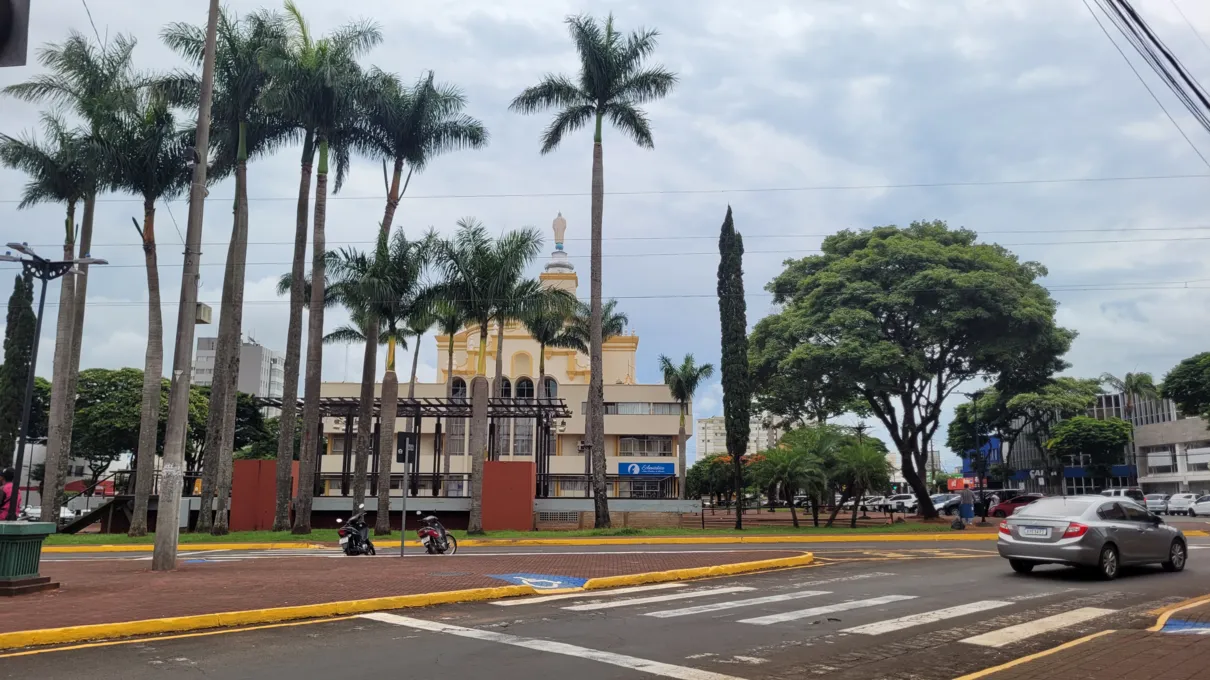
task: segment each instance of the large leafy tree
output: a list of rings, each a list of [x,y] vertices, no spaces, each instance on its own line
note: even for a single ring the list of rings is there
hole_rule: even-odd
[[[658,360],[661,372],[672,397],[680,406],[680,413],[678,437],[679,498],[686,499],[686,445],[687,441],[686,420],[689,405],[701,382],[713,376],[714,368],[710,363],[698,365],[692,354],[686,354],[679,365],[666,355],[660,355]]]
[[[0,469],[11,465],[21,423],[26,386],[31,368],[31,355],[36,319],[32,307],[34,290],[33,277],[19,272],[15,277],[13,290],[8,300],[3,351],[4,364],[0,366]]]
[[[224,9],[218,17],[210,156],[215,167],[211,174],[216,178],[232,172],[235,178],[235,199],[232,230],[227,253],[214,366],[208,428],[217,435],[207,438],[207,449],[203,454],[202,508],[211,508],[213,498],[218,498],[217,513],[201,512],[197,525],[199,531],[210,529],[214,535],[227,534],[235,415],[242,332],[243,303],[249,223],[247,162],[252,158],[267,154],[295,136],[298,129],[280,116],[264,109],[262,96],[270,82],[263,55],[284,50],[286,32],[280,15],[262,10],[242,17]],[[162,29],[163,42],[199,69],[203,62],[206,26],[175,22]],[[163,82],[188,105],[195,105],[201,90],[200,79],[192,72],[178,72]]]
[[[746,450],[750,427],[751,389],[749,372],[746,305],[743,281],[743,237],[734,229],[732,209],[728,206],[719,241],[720,258],[717,290],[721,330],[721,366],[727,451],[732,458],[737,487],[742,486],[743,465],[742,460]],[[742,502],[736,512],[736,529],[742,529]]]
[[[1126,446],[1131,442],[1132,428],[1129,422],[1116,418],[1099,419],[1081,415],[1062,421],[1054,427],[1051,440],[1046,445],[1054,456],[1073,456],[1078,458],[1081,454],[1089,456],[1088,472],[1095,478],[1109,477],[1113,465],[1121,461]]]
[[[354,148],[365,149],[366,138],[358,117],[359,100],[364,94],[365,79],[355,59],[383,40],[379,26],[365,20],[344,25],[323,38],[314,38],[307,20],[291,0],[285,3],[286,44],[264,56],[271,83],[264,96],[266,110],[289,121],[304,134],[297,213],[292,278],[298,288],[291,290],[291,314],[288,331],[279,460],[290,447],[297,392],[297,378],[301,339],[301,302],[312,164],[318,151],[312,249],[313,253],[311,303],[309,312],[303,423],[304,433],[293,531],[298,534],[310,533],[319,409],[322,355],[326,209],[330,155],[336,166],[335,191],[340,189]],[[275,525],[283,524],[288,512],[283,503],[290,481],[279,467]]]
[[[1162,396],[1173,400],[1182,413],[1199,415],[1204,419],[1210,420],[1210,352],[1204,352],[1184,360],[1168,372],[1162,383]]]
[[[906,228],[888,226],[860,231],[842,231],[824,240],[821,254],[787,262],[785,270],[767,287],[782,308],[783,328],[792,329],[793,347],[808,346],[831,366],[833,379],[863,401],[887,429],[902,460],[901,471],[915,493],[926,517],[934,517],[922,473],[927,459],[927,445],[938,428],[945,400],[961,385],[979,377],[990,377],[1005,393],[1031,390],[1065,365],[1062,359],[1075,334],[1055,324],[1056,303],[1036,280],[1047,273],[1040,264],[1021,261],[999,245],[976,243],[977,234],[967,229],[950,229],[942,222],[916,222]]]
[[[602,328],[602,267],[601,260],[604,196],[602,136],[605,119],[643,148],[654,147],[650,123],[641,105],[662,98],[671,92],[677,81],[676,75],[660,66],[648,67],[645,63],[655,50],[658,34],[655,30],[642,30],[625,35],[616,31],[612,14],[602,23],[589,16],[570,16],[566,22],[579,59],[580,71],[574,79],[562,75],[548,74],[536,85],[525,90],[514,99],[509,108],[524,115],[554,110],[555,116],[542,135],[542,154],[555,150],[567,135],[591,123],[594,127],[591,198],[590,310],[590,378],[587,424],[593,467],[596,527],[609,527],[609,518],[604,479],[605,475]]]

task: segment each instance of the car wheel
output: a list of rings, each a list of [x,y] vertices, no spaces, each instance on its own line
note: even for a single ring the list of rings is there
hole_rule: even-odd
[[[1098,563],[1098,576],[1104,580],[1111,580],[1117,577],[1120,566],[1119,555],[1118,551],[1114,545],[1106,545],[1102,549]]]
[[[1010,565],[1014,572],[1022,574],[1026,574],[1031,573],[1035,565],[1031,562],[1020,560],[1009,560]]]
[[[1169,559],[1161,564],[1164,570],[1170,572],[1179,572],[1183,570],[1187,560],[1187,549],[1183,542],[1178,539],[1173,541],[1170,547],[1169,555]]]
[[[1196,518],[1197,514],[1196,510],[1192,509],[1190,509],[1187,513],[1188,517]]]
[[[1004,519],[1006,516],[1005,512],[1001,510],[998,510],[993,513],[993,517]]]

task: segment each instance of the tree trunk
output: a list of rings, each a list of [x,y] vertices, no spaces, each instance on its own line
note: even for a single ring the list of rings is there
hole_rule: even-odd
[[[819,499],[812,497],[810,501],[811,503],[811,509],[813,526],[817,528],[819,527],[819,518],[820,504]]]
[[[216,498],[221,498],[217,490],[220,474],[226,404],[230,401],[228,390],[234,387],[226,378],[232,370],[236,371],[236,386],[238,382],[239,337],[230,337],[231,323],[228,312],[232,305],[234,278],[234,269],[237,259],[239,219],[237,210],[227,255],[220,307],[220,320],[208,404],[206,431],[207,435],[202,449],[202,479],[198,518],[194,528],[195,532],[210,532],[220,536],[227,532],[218,533],[216,516],[226,508],[221,502],[216,510]],[[235,347],[231,346],[233,338]]]
[[[784,496],[788,502],[792,519],[792,526],[796,529],[800,528],[799,521],[796,512],[796,508],[794,504],[794,491],[786,484]]]
[[[294,455],[299,368],[301,347],[303,283],[304,276],[312,158],[314,152],[312,134],[308,132],[304,141],[296,215],[296,229],[291,274],[290,303],[286,350],[284,364],[282,408],[279,417],[279,437],[277,453],[275,513],[273,531],[287,531],[290,527],[290,511],[293,481],[292,464]]]
[[[400,183],[402,172],[403,160],[397,157],[394,161],[391,184],[389,188],[383,221],[381,225],[381,229],[389,233],[401,196],[400,191]]]
[[[46,456],[44,466],[44,492],[41,498],[41,516],[57,523],[60,512],[61,500],[66,480],[66,469],[70,462],[70,432],[64,431],[67,410],[74,410],[74,395],[69,394],[70,357],[75,314],[75,275],[67,274],[61,278],[60,304],[56,327],[56,340],[53,359],[51,400],[48,417],[48,436]],[[63,248],[63,259],[68,260],[75,258],[75,239],[74,204],[69,209],[67,236]]]
[[[325,255],[326,249],[325,232],[329,150],[327,138],[322,138],[319,145],[319,159],[316,181],[316,199],[314,212],[312,282],[308,324],[307,352],[304,396],[303,431],[298,490],[293,533],[306,534],[311,533],[311,516],[315,484],[315,472],[320,420],[319,401],[322,376],[322,347],[326,274],[325,269]]]
[[[447,357],[447,370],[446,393],[447,400],[452,398],[453,382],[453,365],[454,347],[453,332],[448,336]],[[449,443],[451,434],[450,436],[447,431],[445,445],[443,448],[443,475],[442,480],[443,488],[442,495],[446,495],[447,488],[444,486],[450,473],[451,463],[451,455]],[[449,419],[447,419],[447,429],[449,426]]]
[[[602,334],[602,262],[601,258],[603,223],[603,160],[601,138],[602,114],[598,113],[596,119],[596,130],[593,149],[591,203],[590,307],[590,383],[588,393],[587,419],[591,448],[592,480],[595,516],[594,528],[607,528],[611,527],[607,495],[606,465],[604,423]]]
[[[907,453],[901,452],[901,471],[905,479],[911,487],[916,496],[918,512],[923,519],[934,519],[938,517],[937,509],[933,507],[927,487],[916,469],[916,457],[914,452],[908,451]]]
[[[687,443],[686,422],[686,404],[680,404],[681,409],[678,434],[678,498],[682,500],[686,499],[686,473],[687,458],[686,447]]]
[[[854,503],[849,527],[855,529],[856,527],[858,512],[858,506],[861,505],[861,501],[864,490],[859,488],[857,492],[854,496]]]
[[[471,506],[467,534],[483,534],[482,513],[483,473],[488,441],[487,417],[488,405],[488,384],[485,376],[480,375],[473,378],[470,388],[472,411],[469,446],[471,457]]]
[[[372,423],[374,400],[378,331],[381,323],[373,311],[368,311],[365,330],[366,339],[361,380],[358,416],[358,430],[355,442],[355,461],[353,481],[353,504],[354,508],[365,501],[370,454],[373,447],[373,427]],[[380,409],[380,426],[391,417],[385,410]],[[384,452],[380,450],[380,460]]]
[[[844,503],[849,499],[849,493],[846,489],[842,494],[840,499],[834,505],[825,526],[831,528]]]
[[[88,264],[76,265],[80,273],[74,280],[74,298],[73,318],[66,395],[76,395],[82,346],[82,339],[88,279]],[[85,257],[90,253],[96,198],[96,194],[92,193],[85,199],[78,250],[81,257]],[[75,412],[73,396],[72,407],[64,413],[63,431],[65,435],[64,450],[68,452],[66,461],[70,461],[71,455]],[[66,474],[60,474],[61,485],[57,487],[59,495],[63,496],[63,485],[66,481]],[[60,472],[66,472],[62,467]]]
[[[409,401],[415,399],[415,391],[418,367],[418,361],[420,348],[420,344],[423,333],[418,333],[415,337],[415,346],[410,374],[408,397]],[[409,423],[408,429],[410,432],[412,428]]]
[[[129,536],[146,536],[148,529],[148,506],[154,483],[158,428],[163,396],[163,337],[162,312],[156,246],[154,235],[155,202],[144,202],[143,242],[148,290],[148,338],[146,347],[137,455],[134,508],[129,531]]]
[[[738,455],[732,454],[733,468],[733,483],[736,495],[736,517],[735,530],[743,530],[742,520],[744,500],[743,469],[742,455]]]
[[[380,429],[379,456],[379,472],[376,493],[377,501],[375,535],[382,536],[391,534],[390,517],[391,473],[395,457],[396,446],[395,437],[396,414],[398,410],[398,384],[394,360],[395,342],[393,337],[389,339],[386,369],[382,384],[381,401],[382,406],[380,410],[382,414]],[[401,483],[402,494],[408,493]],[[403,467],[407,468],[406,456]],[[405,525],[401,521],[401,528]]]
[[[496,347],[495,374],[492,385],[492,396],[498,398],[502,397],[502,385],[504,376],[503,371],[504,335],[505,321],[502,316],[497,318],[497,336]],[[516,386],[513,384],[511,392],[516,397]]]

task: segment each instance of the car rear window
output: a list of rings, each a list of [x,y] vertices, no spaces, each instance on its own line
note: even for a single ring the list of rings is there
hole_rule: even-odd
[[[1164,500],[1165,496],[1162,494],[1149,494],[1145,496],[1147,500]]]
[[[1023,507],[1015,514],[1020,517],[1059,516],[1082,515],[1093,503],[1093,501],[1078,499],[1073,499],[1061,498],[1041,498]]]

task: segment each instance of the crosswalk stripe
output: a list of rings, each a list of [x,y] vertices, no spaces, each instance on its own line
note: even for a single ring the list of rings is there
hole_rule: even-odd
[[[758,625],[768,625],[787,622],[855,609],[874,606],[915,599],[917,596],[890,595],[868,599],[851,601],[830,605],[741,620],[738,623]]]
[[[753,587],[737,586],[735,587],[728,587],[698,590],[667,595],[636,598],[618,601],[600,602],[566,607],[562,608],[569,611],[589,611],[675,600],[751,591],[756,589]]]
[[[621,588],[601,591],[587,591],[546,596],[510,599],[490,602],[491,604],[501,606],[511,606],[531,604],[537,604],[567,599],[589,597],[603,597],[674,588],[683,588],[687,584],[681,583],[662,583],[651,585]]]
[[[813,591],[809,590],[742,600],[727,601],[677,609],[659,611],[646,613],[646,616],[662,618],[669,618],[711,612],[743,607],[760,605],[831,594],[831,591]]]
[[[1048,617],[1004,628],[961,640],[964,643],[996,648],[1045,633],[1061,629],[1113,613],[1116,610],[1087,607],[1072,610]]]
[[[920,625],[946,620],[1010,605],[1012,602],[988,600],[990,601],[980,601],[933,611],[920,613],[854,627],[842,630],[841,632],[858,634],[873,635],[885,634]]]

